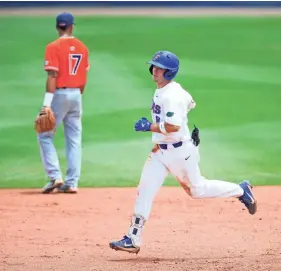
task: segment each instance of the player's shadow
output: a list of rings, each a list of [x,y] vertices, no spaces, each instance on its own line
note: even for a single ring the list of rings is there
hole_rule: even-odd
[[[199,257],[176,258],[169,258],[149,257],[138,257],[136,254],[136,257],[132,258],[114,259],[110,259],[107,261],[114,262],[124,262],[131,263],[129,262],[140,263],[145,263],[149,262],[153,263],[166,262],[185,263],[187,263],[194,260],[196,261],[209,260],[216,261],[221,259],[225,259],[226,257],[224,256],[214,258],[206,257],[197,258]],[[228,259],[229,258],[238,258],[241,256],[235,255],[231,256],[227,256]]]
[[[145,263],[150,262],[154,263],[163,262],[183,262],[188,261],[188,259],[182,258],[168,258],[150,257],[139,257],[137,256],[133,258],[119,259],[110,259],[107,261],[114,262],[124,262],[131,263],[129,262],[140,263]]]
[[[41,191],[39,190],[28,190],[26,191],[20,191],[19,193],[23,195],[43,195]],[[50,195],[53,193],[48,193],[50,194],[43,194],[46,195]]]

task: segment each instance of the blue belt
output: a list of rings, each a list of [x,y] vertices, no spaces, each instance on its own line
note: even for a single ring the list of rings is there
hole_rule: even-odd
[[[172,144],[174,148],[178,148],[178,147],[182,146],[183,142],[181,140],[180,142],[174,143]],[[167,150],[168,148],[168,144],[158,144],[159,148],[164,149],[162,150]]]

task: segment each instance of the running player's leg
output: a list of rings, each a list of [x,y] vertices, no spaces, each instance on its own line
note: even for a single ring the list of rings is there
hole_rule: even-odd
[[[161,161],[161,151],[155,153],[151,152],[143,168],[137,192],[137,196],[134,209],[134,213],[131,219],[131,225],[129,228],[128,234],[121,240],[116,242],[111,242],[110,247],[117,250],[121,250],[134,253],[137,253],[141,244],[141,236],[143,228],[145,223],[148,219],[150,214],[154,198],[162,185],[168,173],[167,169]]]
[[[200,169],[198,163],[198,155],[196,152],[195,146],[191,143],[186,143],[183,147],[173,151],[171,156],[169,160],[171,161],[169,168],[171,172],[177,179],[186,192],[194,198],[223,198],[234,197],[238,198],[244,203],[251,213],[256,211],[256,203],[252,193],[249,186],[248,188],[245,182],[238,184],[226,181],[218,180],[209,180],[205,178],[201,175]],[[243,202],[245,195],[247,198],[247,192],[249,196],[249,203],[253,206],[247,206],[247,203]]]

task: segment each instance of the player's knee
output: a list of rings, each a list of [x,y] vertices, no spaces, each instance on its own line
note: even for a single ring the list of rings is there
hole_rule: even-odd
[[[40,141],[44,141],[44,139],[48,138],[52,138],[54,136],[54,132],[50,131],[47,132],[39,133],[38,132],[37,139]]]
[[[203,196],[205,191],[204,190],[204,185],[199,185],[201,186],[191,187],[190,190],[190,196],[195,199],[199,199],[203,197],[201,196]]]
[[[198,184],[195,186],[189,183],[187,185],[187,182],[180,182],[181,185],[188,195],[195,199],[197,198],[201,198],[204,193],[204,185],[202,184],[198,185]]]

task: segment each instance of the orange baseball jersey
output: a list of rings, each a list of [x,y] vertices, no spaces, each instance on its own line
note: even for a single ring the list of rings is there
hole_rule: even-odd
[[[87,76],[87,72],[90,68],[88,50],[86,46],[78,39],[74,37],[61,37],[56,40],[50,43],[46,46],[45,57],[45,64],[44,71],[53,70],[58,72],[57,81],[57,88],[67,87],[68,88],[78,88],[86,84]]]

